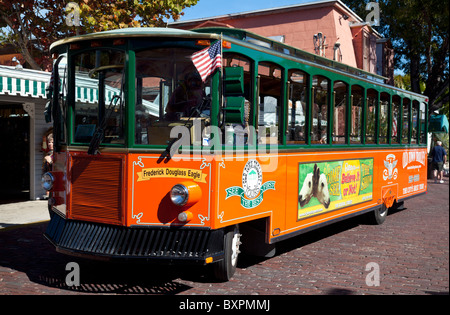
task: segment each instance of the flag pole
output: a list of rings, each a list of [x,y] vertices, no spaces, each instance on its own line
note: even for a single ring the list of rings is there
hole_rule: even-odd
[[[220,39],[221,55],[221,62],[222,60],[221,65],[221,73],[223,73],[223,60],[224,62],[223,55],[223,33],[222,31],[220,35]]]
[[[223,74],[224,76],[223,69],[223,65],[224,61],[223,56],[223,33],[222,31],[220,35],[221,55],[221,65],[219,77],[219,88],[220,102],[218,108],[219,106],[219,113],[218,117],[220,117],[220,112],[223,111],[224,101],[224,97],[223,93],[224,89],[223,84]],[[224,121],[218,121],[219,128],[221,128]]]

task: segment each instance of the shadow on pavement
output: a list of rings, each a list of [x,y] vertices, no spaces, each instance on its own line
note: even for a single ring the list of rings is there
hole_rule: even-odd
[[[25,273],[30,281],[44,286],[40,291],[45,294],[52,293],[65,294],[71,292],[75,294],[93,293],[98,294],[150,294],[171,295],[180,293],[192,288],[186,285],[178,283],[175,279],[181,278],[189,280],[202,282],[202,269],[197,267],[164,266],[158,265],[131,263],[114,263],[81,259],[77,257],[67,256],[56,252],[54,247],[42,236],[48,223],[38,223],[8,230],[0,231],[2,242],[0,249],[0,267]],[[67,286],[66,277],[70,280],[70,274],[73,268],[65,268],[69,262],[77,262],[80,272],[80,286]],[[21,279],[9,279],[5,277],[13,277],[16,272],[5,273],[4,283],[17,281]],[[68,291],[66,293],[50,289],[52,288]],[[6,292],[10,294],[21,294],[21,292]],[[14,286],[20,291],[20,283]]]

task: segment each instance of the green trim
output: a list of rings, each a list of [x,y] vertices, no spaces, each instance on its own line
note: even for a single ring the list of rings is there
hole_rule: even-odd
[[[7,90],[12,92],[12,79],[13,78],[9,77],[7,79]]]
[[[361,142],[364,146],[366,143],[366,138],[367,114],[368,109],[367,98],[367,89],[363,89],[362,102],[363,102],[362,107],[363,105],[361,116],[362,114],[361,135]]]
[[[125,95],[125,120],[127,124],[124,129],[125,135],[125,144],[129,147],[133,147],[135,140],[135,117],[136,89],[136,81],[135,77],[136,63],[136,58],[135,51],[131,50],[128,50],[126,66],[125,72],[126,70],[125,82],[126,82],[124,91]]]
[[[29,80],[25,80],[25,94],[28,94],[30,91],[30,82]]]

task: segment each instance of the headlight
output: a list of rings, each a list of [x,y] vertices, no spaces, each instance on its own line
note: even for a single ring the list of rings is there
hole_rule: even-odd
[[[170,197],[173,203],[178,206],[185,206],[189,198],[189,192],[187,188],[187,187],[181,184],[177,184],[172,188],[170,193]]]
[[[42,182],[42,186],[45,190],[49,191],[53,188],[54,180],[54,176],[49,172],[48,172],[43,175],[41,180]]]

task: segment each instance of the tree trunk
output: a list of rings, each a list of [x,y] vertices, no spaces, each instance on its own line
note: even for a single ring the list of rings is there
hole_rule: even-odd
[[[411,88],[412,92],[418,93],[420,94],[421,93],[420,88],[420,55],[412,52],[411,54],[410,61],[410,70]]]
[[[42,70],[42,69],[39,65],[34,59],[31,54],[26,47],[25,49],[21,47],[21,51],[22,55],[33,70]]]

